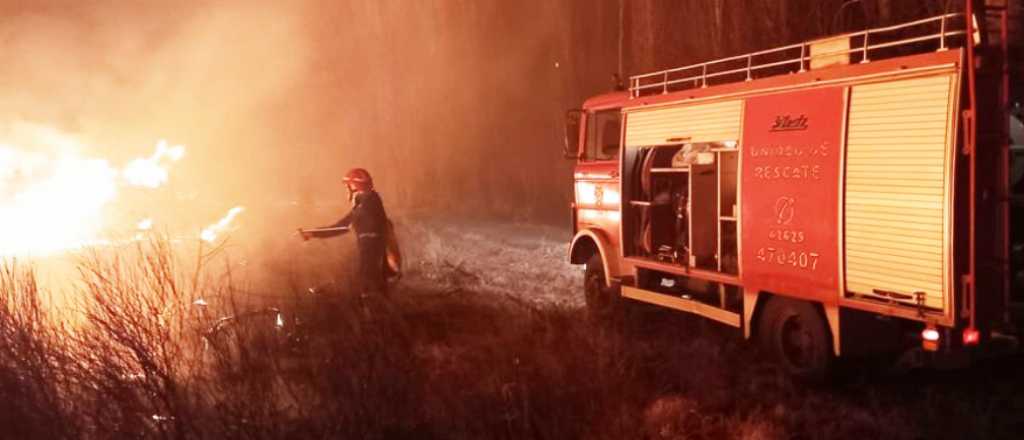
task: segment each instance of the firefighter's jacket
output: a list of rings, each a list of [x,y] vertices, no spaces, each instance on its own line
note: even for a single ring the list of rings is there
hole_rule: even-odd
[[[354,206],[348,214],[329,228],[337,228],[341,227],[353,229],[359,239],[376,238],[384,239],[388,228],[388,219],[379,194],[373,190],[357,192],[354,197]],[[339,235],[345,231],[321,231],[312,233],[314,237],[323,238]]]

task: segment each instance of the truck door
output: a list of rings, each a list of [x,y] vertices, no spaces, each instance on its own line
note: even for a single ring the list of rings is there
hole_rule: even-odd
[[[577,214],[577,230],[590,228],[600,230],[617,246],[620,203],[618,169],[619,171],[618,156],[620,142],[621,118],[620,109],[612,109],[586,112],[584,119],[584,134],[583,150],[575,171],[575,195]]]

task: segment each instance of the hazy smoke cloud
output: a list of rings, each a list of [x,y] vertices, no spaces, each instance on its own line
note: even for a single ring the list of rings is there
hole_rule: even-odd
[[[607,79],[615,67],[617,3],[580,1],[565,3],[483,1],[420,2],[399,0],[318,2],[242,1],[130,2],[108,1],[8,3],[0,6],[0,126],[24,122],[48,126],[81,140],[88,154],[118,163],[150,154],[157,139],[188,146],[187,156],[174,167],[164,195],[149,194],[138,214],[162,207],[209,221],[235,205],[247,205],[245,221],[265,216],[266,207],[286,206],[297,212],[295,222],[323,222],[341,214],[346,205],[339,177],[350,166],[370,167],[388,204],[397,211],[406,208],[425,211],[514,216],[520,220],[542,217],[561,221],[571,194],[571,163],[560,158],[563,110],[579,106],[584,96],[607,90]]]
[[[302,8],[281,2],[108,2],[17,3],[0,7],[0,52],[4,53],[0,73],[0,130],[10,131],[9,126],[27,123],[47,126],[80,140],[86,147],[83,154],[119,162],[149,154],[158,138],[189,145],[189,158],[173,176],[180,192],[205,195],[211,205],[231,204],[218,198],[238,198],[256,164],[250,162],[261,147],[254,139],[267,138],[266,112],[305,75],[311,45],[302,29]],[[238,159],[244,156],[250,161],[248,170]],[[210,206],[211,210],[221,211],[221,206]]]
[[[255,6],[248,2],[205,2],[182,6],[174,2],[135,3],[111,1],[8,7],[0,26],[4,63],[0,64],[0,78],[7,86],[0,93],[0,109],[7,118],[14,116],[51,123],[96,140],[156,136],[158,131],[189,131],[209,128],[242,116],[254,106],[263,105],[295,81],[303,71],[308,48],[300,32],[297,12],[274,1]]]

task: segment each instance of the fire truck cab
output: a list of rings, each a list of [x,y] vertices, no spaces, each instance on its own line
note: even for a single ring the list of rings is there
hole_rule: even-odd
[[[576,159],[570,262],[585,265],[584,292],[588,308],[599,319],[615,313],[625,299],[644,302],[695,314],[741,330],[745,338],[756,338],[790,374],[820,377],[835,357],[899,353],[916,362],[970,358],[982,347],[1016,347],[1016,332],[1010,309],[1021,287],[1014,279],[1021,267],[1012,267],[1011,211],[1019,165],[1011,167],[1014,102],[1020,98],[1010,85],[1012,39],[1008,37],[1010,8],[968,4],[959,12],[631,77],[627,91],[594,97],[569,114],[566,154]]]

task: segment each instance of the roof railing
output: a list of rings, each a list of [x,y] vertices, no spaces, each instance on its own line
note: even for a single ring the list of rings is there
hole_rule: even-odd
[[[631,76],[629,90],[632,98],[660,92],[664,93],[708,86],[709,82],[726,83],[752,80],[760,74],[778,74],[795,71],[800,72],[806,71],[815,61],[839,56],[852,58],[860,54],[859,63],[871,62],[874,54],[884,59],[886,54],[878,54],[883,49],[906,48],[900,55],[904,55],[908,52],[921,53],[931,50],[947,50],[953,37],[965,36],[966,31],[962,13],[951,13],[942,15],[894,25],[839,35],[711,61],[697,64]],[[812,53],[812,45],[824,41],[838,41],[845,39],[848,43],[848,49],[832,50],[821,53]],[[920,31],[922,35],[906,36],[906,31],[930,25],[938,25],[938,30],[929,29]],[[931,49],[918,47],[927,42],[937,42],[937,48]],[[904,31],[891,41],[885,41],[885,37],[891,37],[899,31]],[[951,26],[955,21],[958,26]]]

